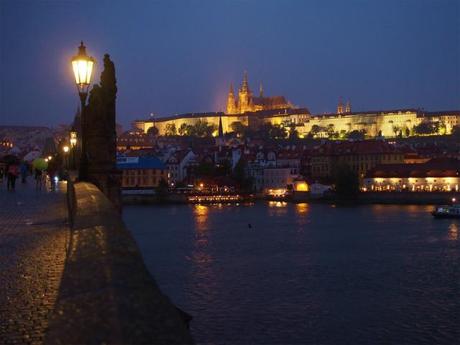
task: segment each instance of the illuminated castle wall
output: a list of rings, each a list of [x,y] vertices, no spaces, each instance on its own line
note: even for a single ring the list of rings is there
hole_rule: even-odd
[[[423,121],[439,122],[445,125],[441,134],[450,134],[453,127],[460,124],[460,111],[442,112],[426,112],[416,109],[404,109],[358,112],[352,112],[350,101],[343,104],[340,98],[336,113],[316,115],[311,115],[307,108],[295,108],[282,96],[265,97],[261,85],[259,95],[255,97],[249,87],[247,73],[245,72],[241,86],[238,91],[238,96],[236,98],[231,84],[227,99],[226,113],[219,112],[201,113],[190,113],[154,119],[134,121],[133,126],[145,132],[155,126],[158,130],[159,135],[164,135],[173,124],[177,132],[183,124],[194,125],[199,121],[204,121],[214,126],[216,135],[220,119],[222,123],[222,128],[224,133],[232,132],[232,123],[237,122],[255,129],[265,123],[285,126],[295,124],[300,137],[306,137],[315,126],[321,129],[314,137],[326,137],[328,130],[338,133],[348,133],[355,130],[360,131],[365,131],[366,136],[373,137],[380,135],[387,137],[414,135],[414,127],[418,125]]]

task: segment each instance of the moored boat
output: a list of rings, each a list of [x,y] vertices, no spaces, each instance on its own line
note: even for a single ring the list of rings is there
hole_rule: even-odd
[[[435,210],[431,214],[436,218],[460,218],[460,204],[453,204],[451,205],[446,205],[436,206]]]

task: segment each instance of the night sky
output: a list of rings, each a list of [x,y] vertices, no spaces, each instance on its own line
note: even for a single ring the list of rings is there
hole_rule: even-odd
[[[126,127],[133,119],[146,118],[151,113],[162,116],[179,113],[223,110],[230,81],[239,86],[244,69],[248,71],[251,89],[256,92],[262,81],[266,95],[284,95],[295,105],[308,107],[312,113],[334,112],[339,96],[351,100],[353,110],[375,110],[414,107],[436,110],[460,109],[460,0],[411,0],[225,1],[68,1],[38,1],[0,0],[0,124],[53,125],[70,122],[79,102],[70,66],[70,58],[76,53],[80,40],[84,40],[90,54],[98,60],[97,82],[101,71],[103,53],[109,53],[115,62],[119,87],[117,118]]]

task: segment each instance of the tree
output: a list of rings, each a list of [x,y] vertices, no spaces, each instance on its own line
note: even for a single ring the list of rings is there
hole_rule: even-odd
[[[240,137],[244,135],[247,128],[247,127],[243,125],[240,121],[235,121],[230,124],[230,127],[235,134]]]
[[[359,178],[358,174],[354,171],[346,164],[342,164],[336,167],[335,180],[335,190],[338,196],[348,198],[356,197],[359,191]]]
[[[405,136],[408,137],[410,136],[410,130],[407,126],[405,129]]]
[[[290,140],[294,140],[299,138],[299,134],[295,126],[296,125],[292,126],[291,126],[289,131],[289,135],[288,137]]]
[[[168,136],[173,136],[177,134],[177,132],[176,127],[174,123],[170,123],[165,126],[165,135]]]
[[[312,137],[313,137],[317,136],[322,130],[322,126],[321,128],[319,125],[313,125],[311,128],[309,135]]]
[[[154,125],[153,127],[150,127],[147,131],[147,135],[152,136],[157,136],[159,132],[158,127],[157,129]]]
[[[247,176],[246,173],[247,162],[242,158],[241,158],[236,165],[233,172],[232,176],[234,180],[238,183],[240,187],[243,192],[251,192],[252,190],[253,182],[252,178]]]
[[[286,130],[285,128],[280,126],[281,125],[272,125],[270,129],[269,130],[269,135],[270,139],[282,139],[286,138]]]
[[[186,123],[182,123],[179,128],[178,130],[178,134],[182,136],[187,135],[188,129],[188,125]]]
[[[347,138],[353,140],[364,140],[366,131],[363,129],[359,131],[358,130],[354,130],[348,133]]]
[[[159,201],[164,201],[166,198],[168,194],[168,186],[169,188],[167,181],[163,178],[162,177],[156,189],[156,191],[158,198]]]
[[[329,138],[332,138],[334,135],[334,124],[329,124],[327,127],[326,131]]]
[[[439,123],[437,132],[441,135],[445,135],[447,132],[447,128],[446,124],[442,121],[439,122]]]
[[[439,122],[436,122],[424,121],[419,124],[415,126],[414,127],[414,132],[418,135],[427,135],[434,134],[438,132],[439,124]]]

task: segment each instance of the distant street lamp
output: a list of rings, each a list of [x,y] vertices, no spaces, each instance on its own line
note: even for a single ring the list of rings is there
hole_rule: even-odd
[[[95,59],[87,55],[86,48],[82,41],[78,49],[78,54],[72,58],[72,65],[76,83],[81,103],[81,133],[82,131],[81,140],[81,156],[79,176],[79,180],[86,180],[88,171],[87,141],[86,132],[86,102],[87,97],[95,62]]]
[[[64,168],[68,170],[69,168],[68,158],[68,154],[70,150],[70,149],[68,145],[64,145],[62,148],[64,155],[63,154],[64,162]]]
[[[73,131],[70,131],[70,136],[69,140],[71,149],[71,169],[74,170],[76,169],[75,158],[77,142],[77,133],[75,130],[71,130]]]
[[[71,147],[75,147],[77,144],[77,132],[75,131],[71,131],[70,134],[70,141],[69,139]]]

